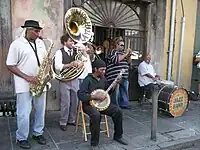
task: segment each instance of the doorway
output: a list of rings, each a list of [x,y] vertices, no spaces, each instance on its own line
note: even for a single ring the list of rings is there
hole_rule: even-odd
[[[200,50],[200,41],[199,43],[200,35],[200,1],[198,1],[197,17],[196,20],[196,28],[194,48],[193,54],[194,58]],[[198,83],[200,82],[199,80],[198,71],[199,71],[196,65],[194,64],[193,63],[192,73],[191,86],[191,90],[197,92],[198,94]]]

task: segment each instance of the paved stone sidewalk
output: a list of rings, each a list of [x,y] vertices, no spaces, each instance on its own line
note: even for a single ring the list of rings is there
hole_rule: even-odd
[[[151,128],[151,118],[152,112],[151,105],[147,104],[139,106],[137,102],[131,102],[132,106],[132,110],[123,110],[124,114],[123,120],[124,128],[124,136],[129,142],[129,146],[123,146],[119,144],[112,140],[113,128],[112,120],[109,117],[109,121],[110,133],[111,137],[107,138],[105,134],[101,133],[100,144],[101,150],[112,150],[110,149],[119,150],[148,150],[169,149],[178,144],[190,142],[200,139],[200,102],[190,102],[188,111],[183,114],[183,116],[175,118],[170,117],[161,113],[158,114],[158,124],[157,141],[155,142],[150,140]],[[30,134],[30,142],[32,145],[32,150],[90,150],[90,142],[84,142],[81,128],[79,128],[78,132],[75,132],[75,127],[69,126],[68,127],[66,132],[60,131],[58,123],[59,115],[59,111],[50,111],[46,113],[46,125],[44,134],[47,139],[47,145],[43,146],[39,145],[32,139]],[[21,150],[15,143],[16,118],[12,117],[0,117],[0,150]]]

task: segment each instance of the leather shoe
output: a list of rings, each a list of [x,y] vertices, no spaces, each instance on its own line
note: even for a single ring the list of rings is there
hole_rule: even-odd
[[[46,140],[43,136],[43,135],[36,136],[34,135],[31,137],[39,143],[37,144],[45,145],[46,144]]]
[[[121,109],[133,109],[129,106],[120,106]]]
[[[60,128],[62,131],[66,131],[66,125],[60,125]]]
[[[98,145],[96,146],[91,146],[91,150],[100,150],[100,149]]]
[[[73,126],[77,126],[76,125],[75,123],[67,123],[67,125]]]
[[[17,140],[17,143],[21,148],[26,149],[30,149],[31,147],[31,146],[28,142],[27,140],[20,140],[22,141]]]
[[[121,138],[115,138],[113,139],[123,145],[128,145],[128,143],[125,139]]]

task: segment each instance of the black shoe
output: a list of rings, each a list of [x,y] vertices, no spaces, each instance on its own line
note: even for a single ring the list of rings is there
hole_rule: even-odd
[[[67,123],[67,125],[73,126],[77,126],[76,125],[75,123]]]
[[[34,136],[33,134],[32,138],[38,142],[38,144],[45,145],[46,143],[46,139],[42,136],[44,135]]]
[[[125,139],[121,138],[115,138],[113,139],[123,145],[128,145],[128,143]]]
[[[66,125],[60,125],[60,128],[62,131],[66,131]]]
[[[31,147],[31,146],[28,142],[27,140],[20,140],[22,141],[17,140],[17,143],[21,148],[26,149],[30,149]]]
[[[129,106],[120,106],[122,110],[123,109],[133,109]]]
[[[95,146],[91,145],[91,150],[100,150],[99,146],[97,145]]]

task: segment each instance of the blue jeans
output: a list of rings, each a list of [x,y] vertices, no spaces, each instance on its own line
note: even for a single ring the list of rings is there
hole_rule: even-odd
[[[128,79],[121,79],[121,80],[120,84],[117,85],[115,89],[111,94],[111,99],[112,103],[120,107],[127,107],[129,102],[129,98],[128,91],[129,82]]]
[[[31,92],[25,92],[23,93],[18,93],[17,96],[17,124],[16,139],[19,140],[26,140],[28,139],[30,120],[30,115],[32,108],[32,103],[33,101],[33,106],[35,111],[33,127],[33,135],[38,136],[43,134],[43,132],[45,121],[45,117],[46,99],[46,92],[45,92],[39,97],[32,97],[30,93]]]

